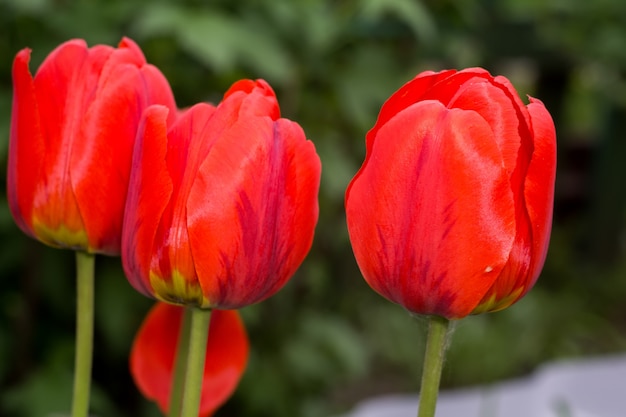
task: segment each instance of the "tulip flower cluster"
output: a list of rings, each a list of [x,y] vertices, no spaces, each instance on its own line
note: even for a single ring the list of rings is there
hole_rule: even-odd
[[[310,249],[318,216],[317,198],[321,166],[314,147],[297,124],[281,117],[274,90],[264,81],[241,80],[231,87],[217,106],[201,103],[179,112],[167,80],[156,67],[148,64],[136,43],[124,37],[117,48],[101,45],[88,48],[83,40],[71,40],[59,46],[44,61],[33,78],[28,68],[30,49],[19,51],[13,65],[14,94],[8,169],[8,198],[11,212],[18,226],[27,234],[48,245],[91,254],[120,255],[130,284],[145,295],[174,304],[210,309],[233,309],[256,303],[276,293],[296,271]],[[182,308],[158,303],[139,331],[131,355],[131,371],[141,390],[167,413],[172,389],[175,355],[181,330]],[[248,344],[243,326],[236,311],[216,311],[211,320],[211,334],[205,353],[216,357],[204,367],[200,415],[209,415],[233,392],[246,364]]]
[[[210,416],[233,392],[245,368],[249,347],[245,330],[237,311],[215,311],[213,316],[192,315],[192,331],[182,324],[188,312],[237,309],[265,300],[283,287],[296,271],[311,248],[317,220],[321,165],[314,146],[297,123],[281,118],[277,97],[264,80],[241,80],[233,84],[219,104],[200,103],[179,111],[167,80],[130,39],[124,38],[116,48],[100,45],[88,48],[82,39],[62,43],[43,62],[33,78],[29,70],[30,49],[20,50],[13,63],[14,94],[9,149],[7,190],[10,209],[17,225],[28,235],[48,245],[77,251],[77,256],[100,254],[120,256],[128,282],[139,292],[158,301],[141,325],[130,354],[130,369],[141,392],[171,416]],[[546,257],[551,228],[556,159],[555,127],[545,106],[534,97],[525,105],[507,78],[492,76],[482,68],[421,73],[394,93],[382,107],[377,122],[367,135],[365,161],[347,188],[345,198],[347,226],[356,261],[366,281],[377,292],[411,312],[433,317],[432,338],[443,347],[448,320],[509,307],[526,294],[536,282]],[[181,341],[190,336],[184,400],[173,394],[179,369],[176,357],[182,354]],[[438,375],[434,382],[423,380],[423,404],[419,416],[434,415],[434,403],[426,388],[438,388]],[[424,368],[440,375],[442,348],[433,369],[427,356]],[[198,398],[186,393],[196,377],[201,378]],[[75,407],[74,417],[87,415],[87,403]]]

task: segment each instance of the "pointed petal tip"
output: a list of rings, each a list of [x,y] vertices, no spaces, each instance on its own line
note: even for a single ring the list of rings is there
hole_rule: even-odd
[[[17,90],[17,86],[16,84],[23,80],[23,76],[28,73],[28,79],[29,77],[32,81],[32,77],[29,66],[31,55],[32,50],[29,48],[24,48],[17,53],[13,61],[12,74],[14,86],[14,97],[16,96]]]
[[[118,48],[125,48],[129,49],[136,55],[141,58],[141,60],[145,62],[146,60],[144,55],[141,49],[137,43],[135,41],[128,37],[124,36],[120,41],[118,44]]]
[[[166,120],[170,112],[170,108],[168,106],[160,104],[154,104],[149,106],[144,110],[143,117],[145,119],[151,118],[155,118],[161,120]]]
[[[263,79],[255,79],[257,80],[249,79],[241,79],[232,84],[230,88],[226,92],[224,95],[224,99],[237,91],[241,91],[248,94],[252,92],[256,88],[260,88],[262,91],[269,92],[273,95],[273,90],[269,84]]]
[[[27,47],[22,49],[16,54],[16,61],[17,59],[29,61],[32,50],[31,48]]]

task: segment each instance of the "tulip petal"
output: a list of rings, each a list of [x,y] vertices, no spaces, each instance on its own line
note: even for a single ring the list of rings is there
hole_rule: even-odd
[[[188,224],[193,253],[200,282],[210,305],[222,308],[236,308],[265,299],[281,288],[296,270],[310,248],[318,214],[317,195],[319,187],[320,163],[312,143],[305,139],[304,133],[297,124],[284,119],[273,122],[268,116],[241,119],[222,134],[201,166],[187,202]]]
[[[186,218],[187,209],[185,203],[203,154],[210,150],[212,138],[202,134],[205,130],[215,111],[214,107],[204,103],[200,103],[185,111],[168,132],[166,163],[172,186],[172,193],[162,213],[154,240],[153,252],[154,254],[151,265],[151,285],[158,298],[165,301],[201,306],[205,305],[202,292],[197,280],[197,276],[189,241]]]
[[[14,89],[12,109],[7,178],[7,191],[9,205],[14,218],[19,227],[27,234],[33,236],[32,214],[33,202],[36,190],[42,174],[43,162],[46,150],[35,92],[34,82],[30,73],[28,66],[30,59],[30,49],[24,49],[18,53],[14,61],[12,70]]]
[[[71,154],[74,129],[79,125],[82,116],[80,105],[89,97],[83,86],[86,80],[93,81],[92,74],[86,69],[89,52],[83,40],[73,40],[63,44],[53,51],[42,63],[34,79],[35,90],[44,142],[45,150],[40,177],[34,194],[32,215],[33,228],[38,239],[53,246],[73,247],[85,249],[88,245],[83,223],[70,182],[69,159]],[[110,53],[111,47],[94,48],[94,56],[98,56],[92,64],[96,65]]]
[[[366,139],[366,146],[369,151],[371,141],[376,137],[378,130],[399,112],[413,104],[423,99],[423,97],[434,85],[456,73],[455,69],[438,72],[426,71],[419,74],[412,80],[406,83],[387,100],[381,108],[375,125],[368,133]]]
[[[234,83],[224,95],[224,103],[234,104],[238,105],[241,110],[238,114],[239,117],[268,116],[273,120],[277,120],[280,116],[280,110],[273,90],[269,84],[263,80],[254,80],[244,79]]]
[[[134,142],[142,111],[145,106],[141,101],[139,88],[143,88],[143,81],[136,66],[116,64],[111,71],[110,79],[97,87],[94,99],[84,111],[82,126],[77,129],[70,165],[72,185],[77,199],[80,203],[80,209],[90,243],[102,253],[115,254],[119,253],[123,214]]]
[[[468,68],[448,75],[450,76],[439,78],[437,83],[431,86],[422,96],[421,100],[435,100],[441,102],[445,107],[451,108],[450,102],[452,101],[459,91],[459,87],[468,82],[474,82],[481,79],[492,79],[491,75],[485,69],[479,68]]]
[[[136,385],[145,397],[156,402],[163,413],[167,415],[174,369],[175,358],[184,308],[164,303],[157,303],[149,312],[134,340],[130,356],[130,370]],[[245,329],[237,311],[228,311],[214,310],[211,316],[201,397],[200,416],[205,417],[210,415],[232,395],[244,371],[249,353],[249,345]]]
[[[502,153],[505,166],[510,176],[516,175],[511,179],[512,185],[516,192],[521,187],[529,158],[532,151],[532,136],[529,125],[528,113],[518,95],[502,85],[495,83],[490,79],[476,77],[459,87],[457,92],[446,107],[457,108],[476,111],[486,120],[494,132],[494,136]]]
[[[146,63],[140,70],[147,91],[145,91],[145,101],[144,106],[146,107],[153,104],[160,104],[164,105],[170,109],[167,121],[168,126],[173,125],[176,120],[178,111],[174,96],[170,86],[167,80],[161,71],[156,67]]]
[[[350,184],[346,193],[346,210],[349,233],[355,255],[365,279],[380,294],[414,312],[460,319],[470,313],[493,283],[507,261],[516,232],[513,194],[501,154],[489,125],[476,112],[445,108],[440,102],[424,100],[400,112],[385,124],[370,143],[371,149],[361,169]]]
[[[118,44],[118,50],[121,51],[125,54],[127,52],[135,57],[135,62],[137,66],[140,66],[146,62],[145,56],[136,42],[131,39],[127,37],[123,37]]]
[[[524,191],[530,220],[532,239],[532,245],[531,250],[532,260],[528,290],[535,282],[544,264],[548,248],[552,222],[556,168],[556,133],[554,124],[550,115],[542,102],[531,97],[528,109],[531,118],[534,137],[534,150],[526,178]]]
[[[201,400],[200,415],[207,416],[233,394],[245,369],[249,352],[249,345],[245,328],[238,312],[233,310],[213,310],[210,325]]]
[[[122,257],[125,273],[131,284],[139,291],[148,296],[152,296],[153,292],[150,281],[151,260],[153,255],[153,247],[158,227],[173,190],[172,181],[169,175],[166,164],[167,138],[167,120],[169,108],[159,105],[153,105],[146,109],[139,128],[134,148],[128,194],[125,209],[122,243]]]
[[[533,139],[532,157],[525,173],[525,180],[516,205],[518,230],[514,246],[508,262],[499,279],[488,292],[473,313],[480,313],[486,311],[496,311],[506,308],[524,296],[534,285],[544,264],[547,252],[551,230],[556,161],[556,135],[551,116],[540,101],[531,98],[531,104],[527,107],[532,121],[532,133],[528,136]]]
[[[84,104],[82,122],[76,133],[71,160],[72,185],[77,198],[90,242],[99,252],[114,255],[119,254],[122,222],[134,141],[143,110],[150,104],[162,104],[169,107],[168,122],[175,117],[176,108],[172,92],[166,79],[155,67],[146,64],[144,56],[138,46],[128,38],[123,38],[119,48],[114,50],[100,68],[95,67],[94,71],[98,73],[97,84],[84,86],[88,91],[92,91],[91,101]],[[108,181],[101,181],[105,176]]]

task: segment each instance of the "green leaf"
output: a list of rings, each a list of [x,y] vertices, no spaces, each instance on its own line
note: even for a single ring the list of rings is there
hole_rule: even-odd
[[[173,5],[156,4],[148,7],[137,22],[135,29],[142,36],[147,37],[163,35],[172,35],[184,50],[218,73],[233,71],[239,65],[248,66],[250,70],[259,72],[252,77],[263,77],[272,80],[279,80],[283,82],[293,77],[294,65],[278,40],[268,32],[267,27],[217,11],[197,11]]]
[[[388,14],[392,15],[409,26],[417,37],[428,43],[434,40],[437,34],[437,30],[434,19],[421,1],[411,0],[364,0],[362,7],[362,12],[365,17],[375,20],[379,20],[383,15]]]
[[[359,376],[364,374],[368,365],[368,353],[360,336],[343,320],[335,316],[327,316],[314,313],[307,313],[302,316],[299,327],[300,332],[285,344],[283,353],[289,368],[293,373],[292,378],[304,384],[315,381],[322,382],[326,380],[337,380],[342,378]]]

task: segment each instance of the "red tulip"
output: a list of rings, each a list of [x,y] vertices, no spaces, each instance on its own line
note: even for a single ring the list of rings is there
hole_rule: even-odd
[[[464,317],[468,314],[499,310],[510,306],[528,292],[538,277],[546,256],[551,228],[556,159],[555,125],[541,101],[531,98],[529,106],[524,105],[508,80],[503,77],[493,77],[483,69],[474,68],[461,71],[423,72],[399,89],[383,106],[375,126],[367,133],[365,161],[346,191],[346,210],[349,235],[359,267],[369,285],[381,295],[414,313],[441,316],[451,319]]]
[[[130,368],[132,376],[139,389],[145,397],[156,402],[163,413],[167,414],[173,378],[176,353],[183,313],[183,307],[158,302],[149,312],[135,338],[130,355]],[[211,318],[206,355],[208,359],[205,363],[199,416],[205,417],[210,415],[232,395],[245,369],[249,351],[249,344],[243,323],[237,311],[215,310],[211,313]]]
[[[244,80],[234,84],[217,107],[202,103],[191,107],[171,126],[167,121],[168,110],[161,106],[152,106],[147,110],[137,138],[124,224],[122,258],[126,274],[132,285],[141,292],[164,301],[210,308],[234,309],[263,300],[278,291],[294,273],[310,249],[318,213],[317,197],[320,177],[320,162],[314,147],[296,123],[280,118],[276,98],[270,86],[263,81]]]
[[[51,246],[84,250],[92,253],[119,254],[121,243],[121,229],[134,140],[142,112],[150,104],[162,104],[175,110],[174,99],[166,79],[154,66],[148,65],[139,47],[131,39],[124,38],[117,48],[101,45],[88,48],[83,40],[71,40],[59,46],[44,60],[33,79],[29,71],[30,49],[24,49],[17,54],[13,66],[14,95],[9,150],[7,189],[10,209],[17,224],[25,233]]]

